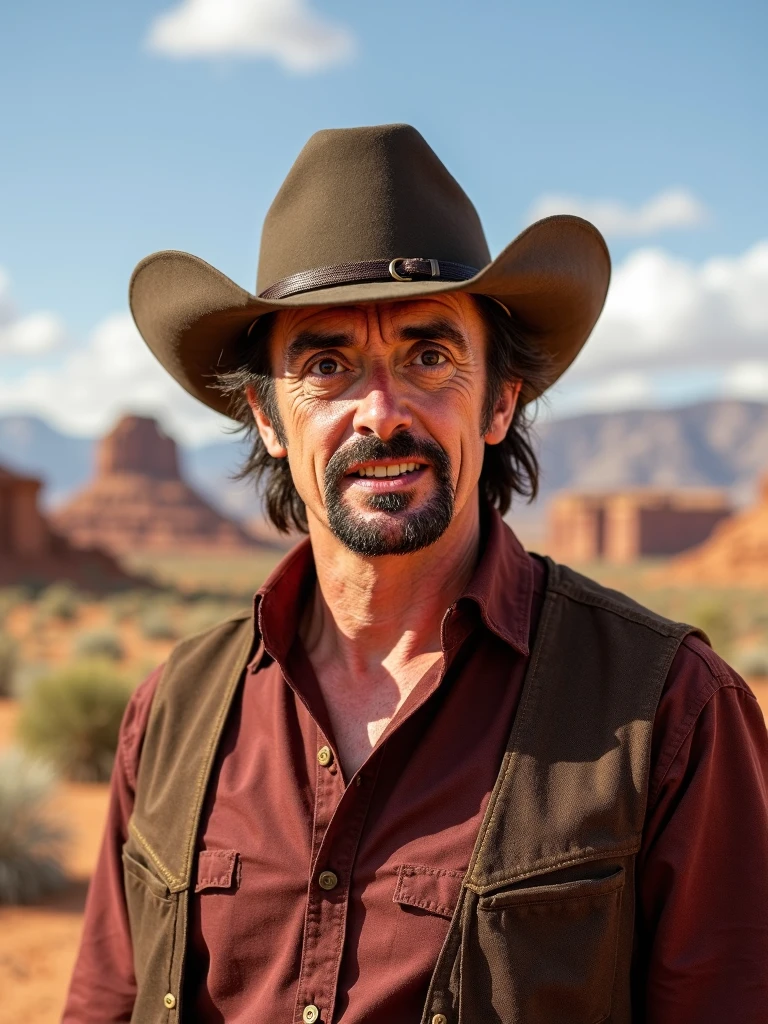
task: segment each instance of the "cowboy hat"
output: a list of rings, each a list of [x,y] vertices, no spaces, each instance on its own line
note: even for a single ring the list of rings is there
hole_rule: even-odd
[[[132,314],[143,339],[167,371],[193,396],[226,416],[229,400],[214,387],[217,368],[228,365],[228,355],[260,315],[290,308],[402,300],[456,291],[488,296],[502,303],[525,332],[551,355],[550,386],[572,362],[587,339],[603,307],[610,277],[610,258],[603,238],[591,223],[571,215],[552,216],[532,224],[492,261],[478,215],[469,199],[420,134],[409,125],[395,125],[319,131],[306,143],[267,213],[262,234],[256,294],[249,293],[199,257],[179,251],[159,251],[140,261],[131,278],[129,298]]]

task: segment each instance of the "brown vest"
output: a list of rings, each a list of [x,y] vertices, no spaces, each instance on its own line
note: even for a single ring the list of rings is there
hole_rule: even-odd
[[[421,1024],[627,1024],[631,1023],[630,974],[635,908],[634,861],[641,842],[647,798],[652,726],[663,684],[679,644],[692,628],[671,622],[549,560],[548,583],[541,618],[514,725],[446,939],[431,981]],[[175,647],[153,701],[140,763],[135,808],[123,854],[126,892],[138,990],[132,1020],[138,1024],[179,1024],[191,881],[203,798],[227,713],[257,640],[252,619],[245,614]]]

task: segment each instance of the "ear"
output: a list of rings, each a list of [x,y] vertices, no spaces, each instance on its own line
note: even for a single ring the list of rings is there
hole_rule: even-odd
[[[520,393],[522,382],[506,382],[496,405],[490,427],[484,435],[484,441],[488,444],[494,445],[502,442],[505,438],[513,417]]]
[[[266,417],[259,404],[253,387],[249,385],[246,389],[247,400],[252,412],[259,434],[269,454],[275,458],[285,458],[287,454],[287,449],[279,440],[276,432],[270,420]]]

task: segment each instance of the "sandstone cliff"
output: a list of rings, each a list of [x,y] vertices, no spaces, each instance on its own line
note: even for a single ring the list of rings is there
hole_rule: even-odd
[[[126,415],[98,446],[96,458],[96,476],[87,486],[54,512],[52,518],[57,528],[79,547],[97,546],[118,555],[140,551],[205,551],[253,546],[255,542],[239,525],[214,509],[185,482],[181,474],[176,443],[163,433],[155,419]]]

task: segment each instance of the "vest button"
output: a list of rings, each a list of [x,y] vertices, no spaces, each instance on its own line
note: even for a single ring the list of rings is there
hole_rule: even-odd
[[[302,1018],[304,1024],[315,1024],[319,1019],[319,1009],[314,1004],[310,1004],[304,1007]]]
[[[330,870],[326,870],[321,872],[318,878],[318,883],[323,890],[329,891],[334,889],[338,883],[338,878],[336,874]]]
[[[176,998],[173,994],[169,992],[164,997],[163,1001],[166,1008],[171,1009],[175,1008],[176,1004]]]
[[[432,1020],[432,1024],[447,1024],[447,1020],[446,1016],[441,1013],[433,1014]]]
[[[327,745],[322,746],[317,753],[317,762],[324,767],[330,766],[333,761],[333,753]]]

